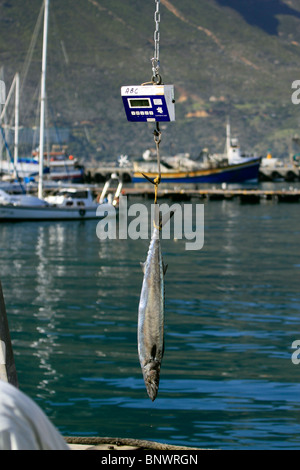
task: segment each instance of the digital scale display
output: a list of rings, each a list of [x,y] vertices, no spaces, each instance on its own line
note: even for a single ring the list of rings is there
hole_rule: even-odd
[[[152,106],[150,99],[128,99],[130,108],[151,108]]]
[[[175,121],[175,112],[174,85],[146,85],[144,86],[125,86],[121,88],[121,94],[128,121],[135,122],[160,122]]]

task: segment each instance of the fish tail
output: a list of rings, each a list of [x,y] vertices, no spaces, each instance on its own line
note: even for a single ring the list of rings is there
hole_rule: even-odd
[[[143,372],[144,380],[146,388],[149,398],[153,401],[156,399],[158,391],[159,386],[160,372],[160,363],[157,361],[151,361],[143,368]]]

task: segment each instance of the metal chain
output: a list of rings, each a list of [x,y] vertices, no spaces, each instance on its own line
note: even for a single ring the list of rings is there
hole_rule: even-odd
[[[162,80],[159,73],[160,63],[159,49],[160,43],[160,0],[155,0],[156,4],[156,10],[154,16],[155,25],[154,40],[155,46],[154,57],[152,60],[152,71],[153,75],[152,79],[153,83],[161,84]],[[154,132],[154,140],[156,144],[157,159],[158,167],[158,176],[154,179],[155,189],[155,198],[154,203],[157,204],[158,188],[159,183],[160,185],[161,179],[160,156],[159,147],[161,140],[161,133],[158,121],[156,124],[156,128]]]
[[[154,41],[155,45],[154,56],[152,59],[152,81],[153,85],[155,84],[160,85],[162,82],[161,76],[159,74],[160,63],[159,58],[160,29],[160,0],[155,0],[156,5],[156,9],[154,17],[155,23],[156,28],[154,34]],[[156,146],[157,160],[158,168],[158,172],[157,177],[153,180],[143,173],[142,173],[145,178],[153,184],[155,185],[155,196],[154,203],[157,204],[158,190],[158,186],[161,181],[161,177],[160,154],[159,147],[161,140],[161,133],[159,125],[159,122],[156,122],[156,128],[154,131],[154,139]]]
[[[154,16],[155,25],[154,40],[155,45],[154,56],[152,59],[152,81],[155,83],[161,83],[161,78],[159,74],[160,63],[159,56],[160,34],[160,0],[155,0],[156,6],[156,10]]]

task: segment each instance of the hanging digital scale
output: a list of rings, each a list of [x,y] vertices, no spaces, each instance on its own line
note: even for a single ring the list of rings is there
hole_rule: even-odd
[[[174,85],[164,85],[159,74],[160,63],[159,58],[160,28],[160,0],[155,0],[156,5],[156,9],[154,17],[156,27],[154,34],[154,42],[155,46],[154,55],[152,59],[152,81],[138,86],[124,86],[120,89],[127,118],[131,122],[162,122],[175,121],[175,108]]]
[[[154,85],[130,86],[123,86],[121,89],[121,94],[128,121],[135,122],[160,122],[175,121],[175,110],[174,87],[173,85],[162,85],[152,84]]]

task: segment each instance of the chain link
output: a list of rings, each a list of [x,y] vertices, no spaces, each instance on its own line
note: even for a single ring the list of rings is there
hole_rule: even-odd
[[[152,81],[155,82],[161,82],[161,78],[159,74],[160,63],[159,56],[160,34],[160,0],[155,0],[156,6],[156,10],[154,16],[155,25],[154,40],[155,48],[154,52],[154,56],[152,59],[152,70],[153,76]]]

